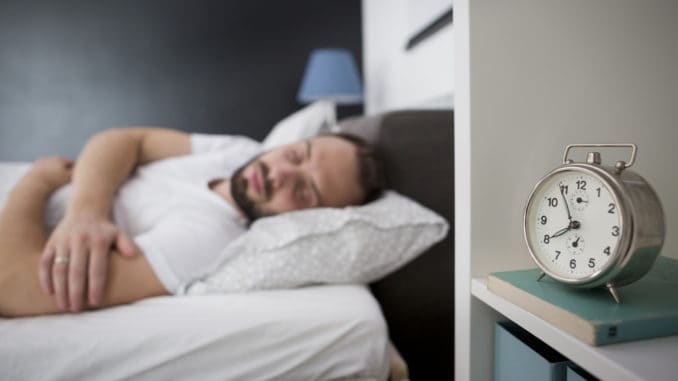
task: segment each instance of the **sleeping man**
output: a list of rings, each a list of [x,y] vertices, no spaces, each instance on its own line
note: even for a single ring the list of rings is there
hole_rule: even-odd
[[[347,135],[325,135],[283,146],[262,153],[260,144],[244,137],[189,134],[173,130],[149,128],[109,129],[90,138],[76,162],[55,157],[38,160],[12,189],[0,213],[0,317],[10,317],[81,311],[127,303],[149,297],[176,293],[187,282],[208,272],[218,262],[220,250],[247,230],[247,225],[257,218],[307,208],[357,205],[376,199],[383,187],[381,168],[372,149],[361,140]]]

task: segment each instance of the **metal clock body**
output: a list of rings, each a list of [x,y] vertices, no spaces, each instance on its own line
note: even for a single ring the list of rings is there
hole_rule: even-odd
[[[662,247],[665,234],[664,217],[661,204],[655,191],[641,176],[627,169],[634,163],[637,149],[635,144],[575,144],[566,147],[562,165],[549,173],[536,184],[526,205],[524,216],[524,234],[530,254],[545,274],[558,281],[574,287],[589,288],[604,286],[608,288],[618,303],[620,299],[614,288],[634,282],[646,274],[654,263]],[[570,149],[576,147],[628,147],[633,149],[629,163],[618,161],[615,166],[603,166],[598,152],[589,152],[586,163],[575,163],[567,158]]]

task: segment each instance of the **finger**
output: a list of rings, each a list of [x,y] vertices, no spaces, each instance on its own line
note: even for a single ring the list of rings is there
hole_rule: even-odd
[[[94,246],[90,258],[88,278],[88,286],[89,304],[93,306],[99,306],[103,298],[107,274],[109,249],[108,245],[102,241],[98,241]]]
[[[88,257],[89,255],[88,244],[83,238],[79,238],[73,241],[70,256],[68,276],[68,293],[71,312],[76,312],[81,310],[83,305],[85,285],[85,274],[87,274]]]
[[[119,232],[116,239],[116,247],[121,254],[126,257],[134,257],[138,251],[136,246],[130,238],[126,234]]]
[[[44,293],[48,294],[52,294],[54,291],[52,285],[52,271],[53,261],[56,251],[52,245],[48,244],[42,254],[39,263],[39,279],[41,288]]]
[[[58,307],[64,311],[68,309],[68,298],[67,279],[68,273],[67,273],[69,264],[67,263],[55,263],[52,268],[52,276],[54,292]],[[59,246],[56,251],[56,257],[64,257],[68,258],[68,248],[65,246]]]

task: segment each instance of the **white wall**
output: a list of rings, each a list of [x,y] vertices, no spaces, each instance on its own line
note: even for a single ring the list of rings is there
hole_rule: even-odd
[[[645,177],[655,188],[663,203],[666,217],[667,235],[662,255],[678,257],[678,178],[677,173],[678,149],[678,2],[671,0],[582,0],[572,1],[518,0],[507,2],[487,0],[459,0],[468,10],[468,51],[465,57],[456,56],[458,65],[467,60],[470,83],[465,93],[457,91],[455,128],[457,136],[470,135],[470,161],[455,164],[468,166],[468,179],[456,178],[457,195],[466,195],[466,200],[457,200],[457,214],[461,205],[471,205],[467,221],[457,221],[457,229],[464,224],[470,225],[470,231],[457,232],[457,239],[468,239],[467,252],[456,251],[456,255],[470,257],[470,267],[457,267],[456,284],[467,284],[470,276],[485,276],[488,272],[533,266],[522,237],[522,214],[526,199],[536,180],[560,164],[564,145],[577,142],[633,142],[639,144],[638,161],[631,169]],[[472,298],[457,299],[457,375],[462,379],[491,379],[492,343],[491,313]],[[460,96],[470,96],[467,110],[461,110]],[[455,8],[455,27],[461,25]]]
[[[528,0],[507,2],[475,0],[471,3],[471,78],[472,250],[474,275],[483,275],[488,271],[533,265],[522,239],[522,213],[528,193],[539,178],[561,163],[563,148],[569,142],[633,142],[639,145],[638,161],[632,169],[646,178],[656,189],[664,205],[668,232],[663,254],[678,257],[676,226],[678,222],[678,149],[678,2],[670,0],[637,1],[633,0],[561,1]]]
[[[365,114],[373,114],[396,109],[425,107],[452,108],[453,90],[453,29],[451,23],[410,50],[404,50],[407,41],[420,27],[438,16],[452,5],[452,0],[362,0],[363,34],[363,67],[365,90]]]
[[[470,365],[471,319],[470,307],[471,303],[470,284],[471,265],[470,246],[471,228],[470,224],[471,218],[471,189],[470,185],[471,173],[471,159],[470,144],[471,133],[470,122],[471,110],[470,99],[470,33],[469,0],[456,0],[454,4],[455,44],[454,56],[457,57],[454,73],[455,79],[455,93],[456,99],[454,117],[455,193],[455,222],[454,226],[455,242],[455,373],[454,380],[470,380]]]

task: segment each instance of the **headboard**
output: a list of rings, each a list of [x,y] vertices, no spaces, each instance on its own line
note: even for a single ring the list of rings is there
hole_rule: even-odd
[[[454,217],[453,112],[441,110],[394,111],[372,117],[354,117],[340,121],[340,130],[359,135],[374,143],[384,159],[388,187],[414,199],[445,217],[451,226],[447,237],[398,271],[372,284],[372,292],[379,301],[388,324],[390,337],[408,364],[411,380],[453,379],[454,369],[453,347],[454,343]]]

